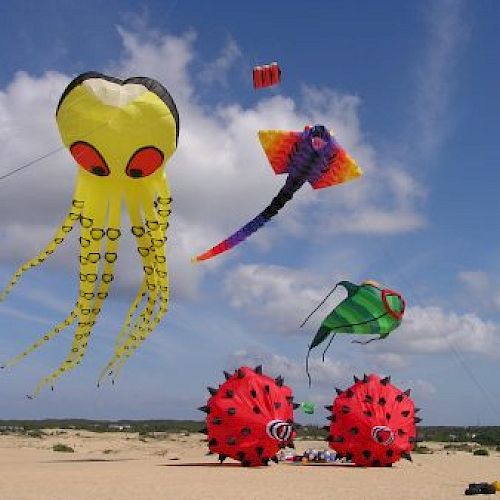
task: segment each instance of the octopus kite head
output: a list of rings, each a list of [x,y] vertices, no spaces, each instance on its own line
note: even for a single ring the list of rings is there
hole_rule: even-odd
[[[326,127],[322,125],[316,125],[312,126],[306,126],[304,132],[309,139],[310,139],[312,148],[316,151],[320,151],[324,149],[329,145],[332,139],[330,134]]]
[[[106,181],[114,186],[153,176],[162,176],[163,166],[176,149],[179,131],[179,117],[174,101],[168,92],[157,82],[149,78],[136,77],[123,80],[91,72],[79,76],[68,85],[59,102],[56,117],[62,139],[78,165],[87,173],[97,177],[107,177]]]
[[[71,352],[58,369],[41,380],[35,391],[35,395],[47,384],[52,385],[59,376],[77,366],[83,357],[92,331],[111,286],[121,235],[121,206],[126,206],[143,271],[143,280],[115,344],[114,355],[102,373],[115,377],[126,360],[156,327],[167,310],[169,293],[165,246],[171,199],[165,175],[165,163],[176,150],[179,133],[179,115],[173,99],[163,86],[152,78],[138,77],[122,80],[90,71],[75,78],[64,91],[57,107],[56,118],[62,140],[78,166],[76,185],[70,209],[53,239],[38,256],[20,267],[5,290],[0,293],[1,303],[23,272],[44,262],[64,240],[75,225],[80,222],[79,292],[73,309],[66,318],[20,355],[8,364],[12,365],[76,322],[76,327]]]

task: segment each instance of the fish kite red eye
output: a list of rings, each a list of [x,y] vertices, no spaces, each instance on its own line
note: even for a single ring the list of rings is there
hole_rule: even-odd
[[[72,144],[69,149],[73,157],[78,164],[88,172],[98,176],[108,176],[110,172],[108,167],[104,159],[97,149],[90,144],[83,141],[79,141]]]
[[[164,157],[163,153],[158,149],[152,146],[148,146],[140,149],[135,152],[130,159],[126,168],[126,173],[129,177],[136,178],[146,177],[157,171],[163,163]]]

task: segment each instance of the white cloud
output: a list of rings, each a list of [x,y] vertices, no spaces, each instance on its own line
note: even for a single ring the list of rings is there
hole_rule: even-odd
[[[272,377],[283,376],[286,384],[292,387],[296,396],[296,401],[300,401],[300,396],[305,396],[307,400],[315,403],[319,411],[323,405],[328,404],[336,397],[335,387],[345,389],[353,384],[353,374],[357,374],[359,378],[363,376],[358,367],[344,360],[328,359],[323,362],[319,359],[311,359],[309,365],[312,382],[312,387],[304,391],[307,381],[303,359],[298,361],[283,355],[270,353],[264,350],[251,348],[237,351],[232,354],[229,359],[228,369],[233,370],[245,365],[251,367],[262,365],[264,373]],[[431,399],[438,393],[434,384],[427,379],[415,378],[405,380],[398,376],[397,380],[393,378],[392,383],[396,385],[403,390],[410,388],[414,399],[418,406],[420,401]],[[388,373],[383,368],[379,373]],[[321,416],[321,410],[316,413]]]
[[[2,305],[2,313],[14,318],[20,319],[24,321],[28,321],[37,324],[42,325],[45,327],[52,324],[51,321],[42,317],[38,314],[33,314],[27,313],[23,308],[23,310],[5,305]]]
[[[483,271],[463,271],[459,273],[458,278],[462,283],[464,285],[472,291],[481,294],[488,290],[491,284],[491,281],[487,273]]]
[[[392,352],[380,352],[372,355],[375,364],[377,368],[380,372],[384,373],[390,370],[399,370],[404,368],[409,364],[406,358],[400,354]]]
[[[168,246],[173,289],[178,298],[194,297],[205,272],[232,260],[230,255],[209,265],[193,266],[189,260],[192,255],[208,248],[233,232],[267,205],[284,181],[272,172],[257,140],[257,130],[267,128],[302,129],[305,123],[323,122],[333,127],[340,141],[365,170],[365,178],[349,184],[315,192],[307,187],[300,191],[271,227],[260,231],[247,242],[263,254],[272,248],[274,240],[308,235],[304,245],[320,236],[324,238],[335,232],[392,233],[416,229],[425,223],[417,208],[422,191],[410,176],[395,165],[379,165],[376,151],[364,136],[358,118],[361,101],[358,96],[344,95],[327,88],[304,87],[301,98],[296,101],[285,96],[262,97],[251,109],[232,103],[212,107],[198,101],[195,76],[190,69],[196,54],[196,33],[190,31],[181,36],[129,31],[119,27],[123,48],[121,58],[104,70],[121,77],[143,74],[159,79],[170,90],[178,105],[181,118],[180,147],[167,167],[167,176],[171,182],[174,201]],[[35,255],[51,237],[67,209],[71,198],[76,169],[67,151],[63,150],[3,182],[0,200],[0,224],[1,260],[13,266]],[[21,72],[0,93],[0,145],[4,154],[0,175],[57,147],[60,143],[54,117],[55,106],[61,93],[72,76],[49,72],[37,78]],[[122,249],[118,265],[127,267],[129,271],[115,286],[136,288],[141,267],[134,250],[125,244]],[[69,269],[75,268],[74,245],[69,243],[48,261]],[[239,50],[235,42],[231,40],[216,63],[222,70],[234,62]]]
[[[304,360],[297,361],[289,358],[284,355],[272,353],[266,351],[254,349],[244,349],[236,352],[229,358],[229,364],[235,369],[241,366],[246,365],[252,367],[259,365],[263,365],[263,371],[270,376],[276,377],[280,375],[284,377],[286,383],[292,385],[300,383],[304,383],[307,379],[305,368]],[[331,391],[335,385],[345,385],[349,379],[352,379],[353,368],[350,364],[342,360],[327,359],[323,362],[318,359],[311,359],[309,363],[309,369],[314,385],[324,386],[328,386]]]
[[[413,212],[407,213],[401,211],[397,217],[393,212],[384,211],[373,208],[371,209],[367,208],[366,210],[353,216],[331,224],[332,231],[349,233],[388,234],[396,234],[412,230],[420,229],[426,225],[424,217],[417,213]]]
[[[416,379],[410,380],[405,385],[411,388],[414,392],[413,396],[416,401],[420,399],[427,399],[432,397],[437,394],[437,388],[430,381],[422,379]]]
[[[473,270],[463,271],[458,274],[458,279],[462,286],[461,294],[468,307],[475,306],[481,307],[484,310],[494,310],[496,311],[500,309],[500,286],[497,280],[491,274],[484,271]]]
[[[481,353],[496,357],[500,351],[500,325],[490,321],[486,321],[475,314],[446,311],[438,306],[412,306],[406,311],[402,325],[384,341],[367,346],[366,353],[377,353],[374,361],[383,366],[384,360],[392,370],[400,368],[408,355],[427,353],[447,353],[454,348],[462,352]],[[267,325],[270,330],[291,333],[299,332],[298,326],[307,315],[322,299],[327,288],[321,276],[314,273],[296,270],[280,266],[252,265],[240,265],[229,273],[226,279],[226,292],[232,306],[244,310]],[[340,288],[333,294],[325,305],[318,311],[312,324],[319,320],[346,295]]]
[[[206,64],[201,73],[200,78],[203,82],[210,83],[217,83],[226,88],[228,84],[227,79],[227,74],[237,59],[241,56],[241,52],[237,44],[233,39],[229,38],[226,42],[226,44],[223,48],[220,55],[213,61]]]
[[[315,306],[319,303],[322,298],[320,284],[323,280],[304,271],[300,271],[280,266],[251,264],[238,266],[228,274],[225,283],[225,292],[232,307],[245,310],[255,318],[261,319],[268,329],[287,333],[299,331],[298,327]],[[333,295],[332,301],[341,294],[340,290]],[[321,315],[321,311],[317,313]]]
[[[140,34],[119,27],[118,31],[122,40],[124,52],[120,60],[106,68],[108,73],[124,78],[134,75],[146,75],[161,81],[172,94],[176,102],[185,102],[192,99],[194,91],[191,78],[188,71],[189,65],[194,57],[193,44],[196,39],[196,34],[191,30],[181,36],[163,35],[156,33],[150,33],[148,29],[144,29]]]
[[[420,306],[414,306],[407,311],[401,327],[385,341],[384,348],[388,351],[410,354],[424,353],[428,354],[447,353],[454,349],[463,352],[478,353],[498,357],[500,345],[500,325],[482,319],[475,314],[468,313],[464,314],[446,311],[439,307],[431,306],[424,307]]]
[[[426,12],[428,35],[425,58],[418,69],[418,86],[415,112],[417,121],[419,141],[417,146],[422,154],[430,156],[442,142],[452,125],[450,121],[449,105],[457,78],[454,75],[461,49],[467,38],[468,34],[467,27],[463,19],[464,3],[460,0],[441,0],[430,2]]]

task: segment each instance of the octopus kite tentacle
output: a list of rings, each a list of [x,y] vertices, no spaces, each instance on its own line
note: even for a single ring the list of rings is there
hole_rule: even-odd
[[[161,250],[159,243],[164,238],[154,238],[153,240],[157,242],[153,247],[155,258],[155,276],[158,286],[161,291],[161,298],[157,308],[155,316],[151,318],[152,310],[143,318],[142,324],[138,325],[134,330],[130,332],[129,336],[122,346],[122,351],[115,360],[116,366],[112,371],[113,381],[117,378],[126,361],[150,334],[159,323],[166,312],[168,308],[168,286],[165,282],[167,278],[166,259]]]
[[[5,298],[21,276],[27,270],[37,266],[46,260],[57,248],[64,241],[66,236],[73,228],[75,224],[80,218],[84,205],[84,201],[76,198],[72,200],[71,208],[52,240],[38,256],[22,265],[16,272],[11,280],[0,296],[0,303]],[[64,320],[56,325],[38,340],[18,355],[0,366],[1,369],[10,368],[14,366],[45,343],[51,340],[60,334],[63,330],[72,325],[78,316],[79,300],[77,300],[73,309]],[[84,193],[84,189],[79,183],[74,193],[80,198]]]
[[[160,291],[160,300],[157,304],[157,309],[156,314],[152,317],[152,310],[142,318],[142,323],[138,325],[130,332],[129,336],[122,346],[121,352],[115,361],[116,367],[112,370],[113,380],[117,378],[125,362],[150,334],[159,323],[168,309],[168,275],[165,251],[166,230],[168,226],[168,218],[170,214],[170,206],[171,198],[167,189],[162,193],[166,195],[158,197],[158,208],[156,211],[143,200],[143,207],[146,218],[146,224],[152,235],[152,244],[151,249],[154,255],[154,264],[153,266],[156,285]]]
[[[128,331],[132,326],[132,320],[138,309],[141,303],[144,298],[148,293],[147,283],[148,281],[146,277],[144,277],[140,287],[133,302],[130,307],[127,313],[126,319],[119,334],[115,340],[115,351],[119,350],[119,349],[123,342],[123,340],[126,335]]]
[[[92,240],[97,241],[106,240],[104,251],[101,255],[100,262],[102,270],[97,279],[98,286],[97,291],[93,290],[92,292],[94,296],[91,300],[91,308],[81,308],[83,320],[79,326],[85,327],[81,330],[79,338],[75,337],[78,341],[78,345],[73,346],[70,357],[65,361],[73,368],[80,363],[86,349],[90,333],[101,311],[102,305],[108,296],[112,281],[114,280],[114,268],[118,255],[119,239],[121,235],[120,222],[120,198],[111,200],[109,206],[108,222],[106,230],[102,229],[91,229],[90,234]],[[85,244],[92,246],[92,243],[85,239]],[[90,251],[87,255],[91,255]]]
[[[152,244],[146,228],[143,223],[137,204],[133,199],[126,197],[128,205],[132,226],[131,230],[137,242],[137,247],[142,260],[145,275],[142,286],[128,312],[126,320],[115,343],[114,355],[101,372],[98,381],[98,386],[106,374],[110,375],[113,366],[116,361],[121,355],[126,339],[136,327],[136,326],[147,313],[154,308],[157,293],[156,284],[149,274],[149,268],[152,275],[152,258],[150,255],[150,248]],[[132,327],[130,326],[134,315],[137,311],[142,300],[146,295],[148,296],[146,304]]]
[[[0,368],[10,368],[14,366],[45,343],[51,340],[60,334],[63,330],[72,325],[78,316],[77,311],[79,307],[78,301],[70,313],[63,321],[59,323],[38,340],[18,355],[4,363]]]
[[[72,202],[72,209],[66,216],[62,224],[56,232],[53,238],[45,248],[34,258],[21,265],[16,271],[7,285],[0,294],[0,303],[4,300],[23,274],[28,270],[36,267],[43,263],[52,254],[53,254],[57,247],[64,242],[67,235],[73,228],[75,224],[79,219],[84,202],[76,198]]]
[[[131,220],[131,232],[137,243],[137,250],[140,256],[144,268],[149,265],[147,258],[150,252],[150,242],[143,236],[146,236],[146,230],[136,202],[133,196],[129,195],[128,198],[129,215]],[[149,281],[147,273],[145,274],[140,287],[127,313],[126,319],[115,341],[114,353],[118,352],[128,331],[132,328],[132,320],[144,298],[147,296],[149,302],[148,285]],[[99,381],[102,379],[111,362],[102,370]],[[144,241],[142,242],[143,237]]]
[[[93,308],[94,301],[97,296],[97,285],[105,276],[99,276],[99,264],[102,256],[101,252],[102,240],[106,233],[104,228],[105,214],[107,203],[103,200],[95,200],[93,205],[86,205],[80,218],[81,228],[80,251],[80,262],[81,266],[78,307],[77,312],[78,322],[73,339],[70,352],[60,366],[49,375],[42,378],[36,387],[32,397],[36,397],[45,385],[52,385],[62,374],[75,368],[80,362],[86,350],[91,331],[95,323],[98,311]]]

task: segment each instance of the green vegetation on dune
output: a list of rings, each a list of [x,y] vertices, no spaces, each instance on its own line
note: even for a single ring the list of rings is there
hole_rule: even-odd
[[[204,425],[202,421],[186,420],[119,420],[115,421],[78,419],[47,419],[45,420],[0,420],[0,434],[18,433],[34,437],[43,437],[42,429],[74,429],[98,432],[124,432],[139,433],[142,438],[154,437],[154,433],[197,433]],[[422,441],[454,443],[462,443],[473,442],[483,446],[500,447],[500,426],[470,427],[444,426],[418,426],[418,441]],[[324,440],[328,432],[321,426],[296,424],[297,439]]]
[[[58,452],[73,453],[74,451],[75,450],[71,447],[67,445],[59,443],[53,445],[53,451]]]
[[[500,426],[486,426],[482,427],[476,426],[472,427],[440,426],[419,426],[419,439],[424,441],[447,442],[473,442],[485,446],[495,446],[500,445]]]
[[[76,419],[47,419],[43,420],[0,420],[0,434],[12,433],[13,432],[32,435],[33,431],[44,429],[72,429],[85,430],[95,432],[137,432],[146,435],[150,433],[160,432],[167,433],[176,433],[185,431],[190,432],[198,432],[202,426],[202,423],[198,421],[186,420],[120,420],[116,421],[98,420]]]

